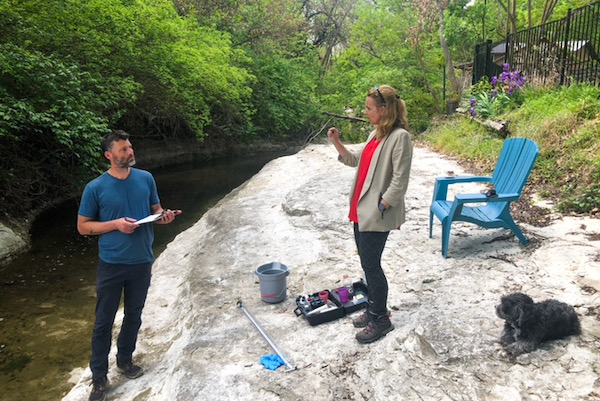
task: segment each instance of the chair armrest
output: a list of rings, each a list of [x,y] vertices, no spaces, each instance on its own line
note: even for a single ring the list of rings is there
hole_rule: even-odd
[[[491,181],[492,177],[488,176],[457,176],[455,177],[452,176],[448,177],[437,177],[435,182],[446,182],[449,184],[469,182],[487,182]]]
[[[459,176],[457,177],[438,177],[435,179],[435,183],[433,195],[433,201],[442,200],[446,200],[449,185],[458,183],[481,182],[491,182],[493,177],[483,176]]]
[[[478,193],[474,193],[472,194],[459,194],[455,195],[455,202],[463,204],[466,203],[472,203],[495,202],[509,202],[514,201],[519,199],[520,195],[518,194],[498,194],[498,196],[492,197],[488,197],[484,194]]]

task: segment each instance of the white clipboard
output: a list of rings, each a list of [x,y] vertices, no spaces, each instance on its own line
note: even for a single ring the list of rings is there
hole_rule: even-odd
[[[142,219],[135,222],[137,224],[143,224],[153,222],[163,217],[164,213],[165,212],[157,214],[152,214]]]

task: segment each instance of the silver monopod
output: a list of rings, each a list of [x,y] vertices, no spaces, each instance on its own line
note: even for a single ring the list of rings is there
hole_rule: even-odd
[[[284,356],[275,343],[254,318],[250,312],[244,307],[242,302],[240,299],[237,303],[238,307],[243,311],[259,332],[265,339],[271,347],[277,354],[282,360],[287,367],[289,371],[297,369],[293,364],[288,358]]]

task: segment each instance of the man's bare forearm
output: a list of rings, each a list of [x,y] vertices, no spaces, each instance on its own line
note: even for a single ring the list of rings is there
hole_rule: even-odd
[[[118,229],[116,224],[117,220],[115,220],[104,222],[95,221],[89,220],[91,221],[78,222],[78,232],[82,235],[99,235],[107,233],[114,230]]]

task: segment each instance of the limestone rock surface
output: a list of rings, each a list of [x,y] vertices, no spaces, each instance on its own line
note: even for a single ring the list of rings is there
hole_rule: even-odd
[[[355,170],[339,163],[332,145],[311,145],[298,153],[271,161],[255,176],[226,196],[192,227],[178,235],[156,261],[135,359],[147,372],[137,380],[126,380],[117,373],[112,346],[109,401],[167,400],[171,401],[224,400],[420,400],[600,400],[600,306],[600,257],[600,221],[568,216],[543,229],[520,224],[531,245],[524,248],[508,230],[485,230],[469,224],[454,223],[448,260],[441,257],[440,223],[435,221],[433,239],[428,238],[429,209],[435,176],[463,173],[459,166],[440,155],[416,146],[407,198],[407,222],[390,236],[382,259],[390,286],[389,301],[395,330],[378,342],[365,346],[357,343],[350,316],[313,327],[294,313],[296,295],[339,286],[345,273],[357,281],[362,276],[351,227],[347,219],[349,189]],[[512,362],[500,354],[497,344],[503,324],[493,311],[501,296],[516,291],[527,293],[537,301],[554,298],[574,305],[584,327],[582,336],[546,343],[539,349]],[[287,299],[274,305],[262,301],[256,268],[276,260],[291,270],[287,280]],[[240,300],[297,369],[290,371],[283,366],[273,372],[260,365],[260,357],[274,352],[237,305]],[[73,373],[75,385],[64,401],[86,400],[90,390],[90,371],[84,367]]]

